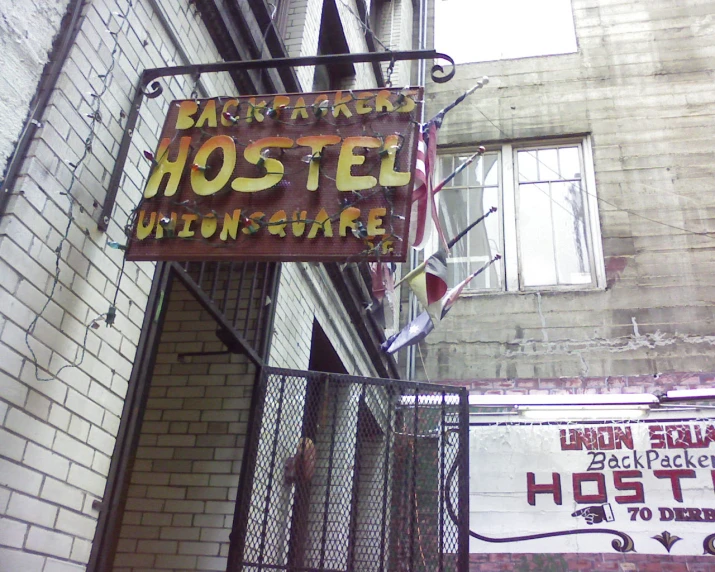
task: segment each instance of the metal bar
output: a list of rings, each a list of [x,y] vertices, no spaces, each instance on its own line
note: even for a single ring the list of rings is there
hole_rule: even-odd
[[[253,265],[253,274],[247,303],[246,314],[244,321],[243,333],[244,337],[246,337],[248,330],[249,321],[252,309],[253,309],[254,295],[257,279],[259,264],[259,262],[255,262]]]
[[[387,398],[387,421],[385,429],[385,451],[383,471],[383,489],[382,510],[381,529],[380,540],[381,544],[380,549],[380,570],[386,570],[385,559],[385,549],[387,529],[387,497],[390,469],[389,462],[390,458],[392,431],[392,421],[393,399],[391,388],[386,388]]]
[[[315,56],[278,58],[258,60],[236,61],[155,68],[145,70],[142,75],[144,86],[161,77],[183,75],[192,75],[210,73],[229,72],[243,70],[347,64],[415,60],[442,59],[453,65],[452,58],[435,50],[413,50],[407,51],[374,52],[347,54],[335,54]],[[454,75],[454,69],[447,74],[432,79],[438,83],[449,81]],[[432,68],[432,76],[444,71],[442,66],[436,65]]]
[[[439,517],[439,571],[444,571],[444,523],[445,501],[445,463],[447,440],[448,438],[444,428],[446,424],[446,415],[445,402],[446,392],[442,390],[441,417],[441,423],[440,427],[441,431],[440,456],[440,470],[439,493],[439,507],[438,511]]]
[[[246,339],[239,334],[223,312],[221,312],[215,303],[208,297],[206,293],[197,286],[195,281],[176,263],[171,263],[172,267],[176,270],[176,275],[182,282],[201,305],[208,311],[219,326],[231,333],[231,334],[244,351],[246,355],[254,364],[259,366],[263,365],[263,361]]]
[[[124,172],[124,167],[130,147],[132,136],[138,120],[141,107],[145,94],[143,87],[143,79],[141,76],[135,89],[131,106],[127,115],[124,132],[115,163],[108,183],[107,192],[102,210],[97,223],[98,229],[103,232],[107,230],[115,204],[120,182]]]
[[[211,291],[210,298],[215,302],[216,293],[218,281],[220,274],[221,266],[222,262],[216,262],[214,268],[214,274],[212,286]]]
[[[241,296],[243,285],[247,264],[246,262],[242,262],[241,265],[240,275],[238,288],[236,296],[236,305],[234,310],[234,314],[233,318],[232,323],[234,329],[238,320],[239,309],[240,305]]]
[[[363,425],[360,413],[362,409],[366,407],[365,402],[365,398],[367,383],[363,382],[357,408],[357,412],[355,447],[355,454],[352,479],[352,489],[350,519],[350,527],[348,541],[348,559],[347,570],[355,570],[355,550],[357,530],[357,525],[359,505],[359,484],[360,470],[361,450],[364,445],[364,437],[361,433],[363,429]]]
[[[238,572],[243,569],[241,562],[244,552],[251,497],[255,475],[255,470],[259,444],[261,423],[264,409],[267,383],[267,371],[265,367],[259,366],[257,369],[252,390],[251,401],[247,425],[247,437],[244,457],[241,467],[232,528],[229,538],[228,572]]]
[[[325,563],[325,547],[327,536],[327,529],[328,519],[333,465],[335,444],[335,436],[337,428],[337,413],[339,402],[338,395],[339,387],[333,391],[327,393],[328,396],[332,395],[334,403],[329,454],[328,459],[328,467],[324,505],[319,566],[322,571]],[[332,376],[329,376],[329,382],[332,382]]]
[[[415,553],[414,548],[417,523],[417,447],[416,436],[419,432],[418,428],[419,392],[417,385],[414,389],[415,395],[414,414],[413,418],[412,455],[412,463],[413,467],[412,476],[412,493],[410,505],[411,514],[410,521],[410,533],[409,538],[410,542],[409,567],[410,571],[414,570],[414,563]]]
[[[224,294],[223,301],[220,307],[221,311],[225,314],[226,313],[228,297],[233,274],[234,262],[230,262],[229,267],[228,275],[224,285]]]
[[[263,346],[263,338],[265,334],[263,330],[263,325],[266,302],[266,298],[271,267],[269,263],[265,263],[265,268],[263,274],[261,292],[259,300],[259,306],[256,320],[255,329],[256,334],[254,344],[257,348]],[[265,359],[265,355],[261,357]]]
[[[447,61],[452,67],[446,74],[442,65],[434,64],[431,69],[432,80],[437,83],[448,82],[455,74],[454,62],[451,57],[433,50],[375,52],[271,59],[223,62],[146,69],[141,75],[135,91],[116,161],[111,175],[104,204],[98,222],[98,229],[106,232],[114,206],[119,186],[130,145],[144,96],[152,99],[161,95],[163,89],[157,79],[163,77],[171,77],[181,75],[189,75],[198,76],[204,73],[233,72],[244,70],[329,65],[349,63],[366,63],[390,61],[441,59]]]
[[[279,439],[286,380],[286,376],[281,376],[280,392],[277,406],[276,421],[270,458],[268,484],[267,484],[263,518],[261,529],[259,551],[258,555],[259,565],[263,564],[267,526],[269,513],[270,499],[272,491],[277,448]]]
[[[205,261],[201,261],[200,264],[199,270],[199,274],[197,282],[198,287],[202,290],[204,290],[202,285],[204,274],[206,263]],[[213,300],[212,296],[211,299]]]
[[[277,304],[276,303],[280,286],[280,282],[282,266],[278,263],[273,263],[271,275],[271,282],[272,280],[270,299],[271,297],[271,307],[269,311],[266,325],[259,349],[260,355],[262,359],[267,361],[269,356],[274,325]]]
[[[112,457],[103,503],[87,569],[91,572],[102,572],[112,569],[124,510],[125,498],[130,476],[131,462],[137,447],[156,357],[171,290],[173,275],[171,265],[166,263],[158,263],[148,301],[136,354],[137,358],[133,367],[125,400],[114,453]]]
[[[460,463],[459,468],[459,513],[458,517],[459,523],[459,530],[458,535],[459,539],[458,572],[468,572],[469,566],[469,442],[469,412],[468,391],[463,387],[460,394],[460,413],[459,446]]]

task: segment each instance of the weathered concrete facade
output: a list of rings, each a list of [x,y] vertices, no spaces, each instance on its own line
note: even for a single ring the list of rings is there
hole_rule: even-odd
[[[466,295],[423,346],[426,368],[420,377],[434,379],[529,378],[578,377],[712,371],[715,339],[712,247],[715,229],[713,201],[715,98],[712,88],[715,29],[712,1],[682,3],[670,1],[573,0],[573,7],[579,50],[574,54],[460,65],[455,80],[445,85],[428,85],[428,110],[434,113],[485,75],[492,81],[449,114],[439,134],[441,152],[499,142],[518,142],[584,134],[591,134],[606,278],[606,289],[561,292],[552,290]]]

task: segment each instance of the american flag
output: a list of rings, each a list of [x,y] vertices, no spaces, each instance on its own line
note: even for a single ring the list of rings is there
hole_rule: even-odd
[[[441,228],[434,198],[434,194],[432,181],[434,168],[437,158],[436,150],[437,146],[437,126],[432,122],[429,126],[426,141],[423,132],[420,131],[418,144],[415,177],[415,183],[412,195],[412,209],[409,239],[414,249],[420,250],[424,248],[430,238],[432,227],[437,231],[442,243],[446,244]]]

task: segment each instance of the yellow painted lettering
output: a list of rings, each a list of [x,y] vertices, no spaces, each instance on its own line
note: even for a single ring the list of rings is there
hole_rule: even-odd
[[[299,97],[296,102],[291,115],[291,119],[294,120],[298,118],[298,115],[304,119],[308,119],[309,115],[306,106],[305,101],[303,97]]]
[[[311,157],[321,153],[325,146],[339,143],[341,140],[340,136],[334,135],[320,135],[318,136],[308,136],[299,138],[296,142],[299,146],[306,146],[311,148]],[[309,164],[309,170],[306,188],[310,191],[317,191],[319,184],[319,178],[320,160],[311,160]]]
[[[237,192],[252,193],[261,191],[272,187],[282,180],[284,173],[284,166],[279,160],[272,158],[262,158],[261,151],[266,148],[292,148],[293,142],[290,138],[282,137],[266,137],[258,140],[248,145],[244,151],[244,158],[251,164],[258,165],[262,160],[266,171],[266,175],[258,178],[237,177],[231,184],[232,188]]]
[[[228,113],[234,117],[238,117],[239,111],[239,104],[237,99],[229,99],[224,105],[222,109],[221,120],[221,125],[228,127],[234,125],[234,122],[224,116],[224,114]]]
[[[185,100],[180,103],[175,128],[178,130],[188,129],[194,126],[194,121],[193,116],[198,110],[198,103],[193,100]]]
[[[351,93],[347,93],[344,97],[341,91],[337,91],[335,97],[333,105],[333,117],[337,118],[342,112],[348,118],[352,116],[352,113],[346,104],[353,100],[353,97]]]
[[[177,191],[187,159],[191,141],[191,137],[181,137],[179,147],[175,160],[171,161],[169,158],[169,146],[172,140],[168,138],[162,139],[157,152],[156,159],[157,163],[152,171],[144,191],[144,198],[151,198],[156,195],[163,180],[165,175],[169,174],[169,179],[164,190],[164,196],[173,196]]]
[[[220,240],[225,241],[227,240],[229,235],[235,240],[237,237],[238,229],[241,218],[241,209],[235,209],[232,216],[227,211],[224,215],[223,227],[220,236]]]
[[[202,237],[207,238],[211,237],[215,234],[218,225],[216,215],[210,214],[203,217],[201,223],[201,233]]]
[[[322,230],[325,237],[333,237],[332,224],[329,215],[323,207],[317,215],[306,238],[311,239],[316,237],[319,230]]]
[[[196,165],[205,166],[209,164],[209,159],[212,153],[219,149],[222,151],[222,162],[221,167],[217,175],[211,180],[206,179],[206,170],[194,169],[191,173],[191,185],[194,193],[200,196],[208,196],[224,189],[228,183],[236,165],[236,149],[234,141],[230,136],[224,135],[209,138],[201,147],[197,153],[194,160]]]
[[[386,111],[390,112],[394,110],[394,106],[389,99],[391,91],[386,90],[382,90],[377,93],[375,108],[377,112]]]
[[[353,191],[369,189],[374,187],[377,183],[377,179],[371,175],[359,176],[353,176],[351,173],[352,166],[364,164],[365,156],[361,155],[354,155],[353,150],[357,147],[374,148],[378,148],[382,145],[378,138],[362,136],[349,137],[344,140],[340,153],[338,162],[336,178],[336,186],[339,191]]]
[[[148,224],[144,224],[144,219],[146,214],[144,210],[141,210],[138,217],[137,224],[136,235],[138,240],[144,240],[150,235],[153,228],[156,222],[156,212],[151,212],[150,215]]]
[[[267,229],[271,235],[276,235],[281,237],[285,237],[286,235],[285,229],[287,225],[287,216],[285,210],[279,210],[270,217]]]
[[[347,235],[347,229],[349,228],[354,230],[356,227],[356,221],[360,216],[361,212],[359,208],[353,207],[346,207],[340,214],[339,234],[343,237]]]
[[[402,93],[398,96],[396,111],[402,113],[408,113],[414,110],[416,106],[416,101],[415,103],[414,96],[418,93],[413,91]]]
[[[187,213],[182,215],[182,219],[184,223],[183,229],[178,233],[178,237],[183,238],[188,238],[194,236],[195,232],[190,228],[192,223],[198,219],[198,215],[194,214]]]
[[[377,236],[385,234],[385,229],[379,228],[382,223],[382,219],[386,214],[386,208],[382,207],[370,209],[367,224],[367,234],[370,236]]]
[[[292,215],[292,231],[294,236],[298,237],[302,236],[305,230],[306,223],[307,217],[307,211],[294,211]]]
[[[199,128],[203,127],[204,123],[208,123],[208,127],[217,127],[216,106],[216,101],[212,99],[207,101],[205,106],[199,118],[196,122],[196,127]]]
[[[370,92],[361,92],[358,96],[355,104],[356,112],[359,114],[367,114],[373,111],[373,108],[367,105],[370,100],[374,97],[374,93]]]
[[[395,163],[399,140],[397,135],[390,135],[385,138],[384,146],[387,151],[387,155],[382,158],[380,167],[379,182],[381,186],[396,187],[406,185],[410,182],[411,176],[411,172],[399,172],[395,171]]]
[[[258,122],[263,122],[264,120],[263,110],[266,106],[266,101],[256,102],[255,98],[249,98],[249,108],[247,114],[246,121],[249,123],[253,121],[254,119]]]

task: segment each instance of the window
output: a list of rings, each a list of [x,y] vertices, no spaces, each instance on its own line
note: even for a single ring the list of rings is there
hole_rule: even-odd
[[[571,53],[578,51],[571,0],[437,0],[435,4],[435,46],[438,51],[452,55],[456,63],[464,63]],[[465,38],[475,38],[475,41],[466,41]]]
[[[579,289],[605,286],[597,204],[589,138],[523,146],[508,144],[487,152],[454,178],[437,196],[441,221],[448,240],[495,206],[499,210],[474,228],[452,248],[448,262],[449,284],[456,284],[481,267],[499,252],[503,257],[469,284],[468,289],[474,291],[494,290]],[[467,159],[472,153],[440,154],[438,179],[442,180]]]

